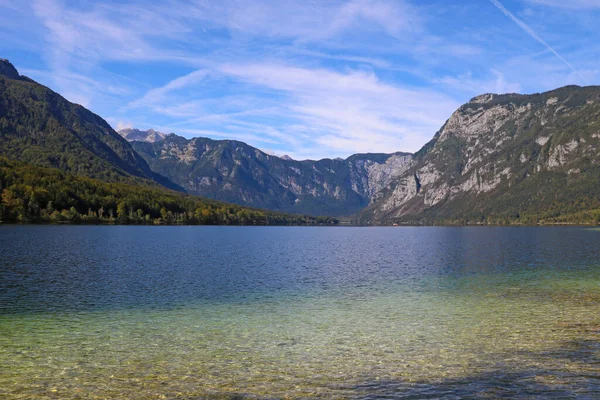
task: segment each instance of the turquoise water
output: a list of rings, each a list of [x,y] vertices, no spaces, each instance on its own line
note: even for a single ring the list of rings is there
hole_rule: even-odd
[[[0,398],[8,398],[298,398],[302,397],[349,398],[600,398],[600,231],[582,228],[336,228],[0,226]]]

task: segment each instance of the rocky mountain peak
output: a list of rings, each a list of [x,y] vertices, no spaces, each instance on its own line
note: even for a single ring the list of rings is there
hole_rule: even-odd
[[[476,104],[484,105],[495,102],[509,102],[515,99],[523,97],[528,97],[517,93],[509,93],[501,94],[487,93],[485,94],[479,95],[471,99],[465,106]]]
[[[593,199],[597,196],[595,181],[599,173],[600,124],[597,119],[600,108],[600,87],[586,87],[568,86],[548,92],[528,95],[514,94],[485,94],[474,98],[454,112],[430,144],[426,146],[412,166],[379,193],[371,206],[362,213],[369,219],[382,221],[401,220],[442,220],[468,216],[478,223],[483,221],[518,220],[525,214],[533,221],[546,218],[554,213],[577,212],[585,206],[572,206],[571,199],[583,197]]]
[[[2,75],[7,77],[11,79],[20,79],[20,76],[16,68],[6,59],[0,58],[0,75]]]
[[[337,216],[353,214],[369,204],[375,194],[403,172],[411,165],[412,156],[404,153],[386,154],[356,154],[346,159],[294,160],[287,156],[273,156],[242,142],[231,140],[216,140],[200,137],[188,139],[171,133],[163,140],[153,143],[146,143],[139,140],[131,141],[132,146],[149,164],[154,171],[183,186],[188,193],[255,207],[301,214]]]
[[[469,102],[470,103],[479,104],[483,104],[491,101],[498,95],[490,93],[486,93],[472,98]]]
[[[164,140],[167,135],[165,133],[159,132],[153,129],[149,129],[145,131],[133,128],[128,128],[117,131],[117,132],[129,142],[138,141],[150,143],[155,143]]]

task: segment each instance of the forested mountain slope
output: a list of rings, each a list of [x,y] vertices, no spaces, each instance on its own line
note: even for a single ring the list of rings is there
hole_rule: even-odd
[[[83,107],[68,101],[58,94],[28,78],[20,75],[11,63],[0,58],[0,155],[41,166],[58,168],[73,174],[111,181],[120,181],[129,180],[133,177],[152,180],[171,188],[179,188],[167,179],[153,172],[144,160],[132,148],[129,143],[113,130],[105,120]]]
[[[86,177],[76,176],[54,168],[44,168],[0,157],[0,222],[73,223],[149,224],[268,225],[309,225],[338,223],[334,219],[323,217],[319,218],[286,214],[248,208],[193,196],[158,187],[138,186],[120,182],[112,183]]]

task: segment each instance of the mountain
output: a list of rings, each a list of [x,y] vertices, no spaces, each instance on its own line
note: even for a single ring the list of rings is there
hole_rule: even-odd
[[[386,223],[538,223],[548,221],[579,221],[583,215],[600,222],[600,110],[600,87],[586,87],[568,86],[545,93],[530,95],[509,94],[503,95],[488,94],[476,97],[456,111],[429,143],[417,152],[404,171],[373,197],[373,202],[360,214],[363,222]]]
[[[128,128],[117,131],[119,134],[128,141],[140,141],[144,142],[153,143],[163,140],[166,136],[166,134],[151,129],[144,131],[132,128]]]
[[[50,89],[20,74],[8,60],[0,59],[0,155],[44,167],[55,167],[70,173],[111,181],[144,180],[151,180],[173,189],[182,189],[165,178],[153,172],[144,159],[135,152],[129,143],[113,130],[105,120],[80,105],[71,103]]]
[[[205,138],[186,139],[170,133],[162,139],[152,142],[132,140],[131,145],[148,163],[153,170],[183,187],[189,193],[243,205],[279,211],[304,214],[337,216],[354,214],[368,205],[375,194],[395,177],[402,173],[411,158],[410,153],[378,154],[357,154],[345,159],[332,159],[296,161],[288,157],[282,158],[267,154],[242,142],[231,140],[213,140]],[[129,137],[129,132],[120,131],[122,135]]]
[[[100,180],[69,174],[55,168],[44,168],[0,157],[0,222],[71,223],[145,224],[226,225],[327,225],[336,224],[337,220],[327,217],[311,217],[285,214],[247,208],[167,190],[158,186],[140,185],[132,185],[128,183],[108,183]]]
[[[102,118],[81,106],[70,102],[51,90],[20,74],[8,60],[0,59],[0,155],[39,166],[59,168],[67,173],[109,181],[149,185],[159,184],[194,194],[247,206],[284,212],[316,215],[345,216],[356,214],[360,222],[378,224],[400,223],[419,224],[452,223],[482,224],[568,222],[600,222],[600,87],[568,86],[544,93],[530,95],[510,94],[501,95],[487,94],[476,97],[458,109],[427,144],[416,153],[356,154],[346,159],[298,160],[270,155],[241,142],[200,138],[188,139],[172,134],[131,129],[116,133]]]

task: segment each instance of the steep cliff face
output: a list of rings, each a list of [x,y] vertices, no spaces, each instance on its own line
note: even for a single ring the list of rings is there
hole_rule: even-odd
[[[590,204],[596,196],[600,162],[600,88],[570,86],[541,94],[531,95],[496,95],[488,94],[476,97],[458,109],[429,143],[415,155],[412,165],[377,193],[369,207],[362,212],[362,220],[378,222],[457,219],[515,218],[521,213],[542,216],[566,207],[570,196]]]
[[[242,142],[227,140],[216,141],[204,138],[187,139],[171,134],[151,144],[147,141],[132,141],[132,146],[149,164],[153,170],[168,177],[191,193],[239,204],[287,212],[337,216],[354,214],[369,204],[374,195],[411,165],[412,156],[407,153],[385,154],[358,154],[346,159],[332,159],[297,161],[288,157],[282,158],[267,154]]]

